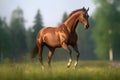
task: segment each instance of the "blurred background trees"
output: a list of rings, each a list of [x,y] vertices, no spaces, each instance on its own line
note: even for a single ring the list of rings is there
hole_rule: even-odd
[[[11,48],[12,46],[12,57],[15,58],[21,58],[21,56],[23,56],[27,49],[26,38],[26,33],[25,26],[24,22],[25,22],[22,9],[19,7],[17,7],[12,13],[11,17],[10,28],[11,34],[12,44]]]
[[[103,1],[105,0],[98,0],[100,1],[95,1],[95,2],[97,6],[97,8],[94,15],[93,16],[95,22],[95,26],[93,30],[94,31],[93,33],[93,37],[96,44],[95,52],[98,58],[101,59],[108,59],[109,57],[109,49],[112,48],[113,52],[113,59],[118,59],[120,57],[119,53],[120,55],[120,49],[119,51],[120,47],[120,22],[119,24],[120,18],[119,19],[120,15],[120,5],[117,4],[120,4],[120,1],[118,0],[109,0]]]
[[[5,20],[5,18],[1,18],[0,16],[0,55],[1,59],[0,60],[3,59],[4,56],[7,56],[8,58],[9,54],[8,53],[13,51],[11,51],[12,49],[11,45],[12,46],[11,40],[12,42],[11,38],[11,34],[10,29],[7,24]]]
[[[37,33],[38,35],[39,30],[43,28],[43,25],[42,16],[40,12],[40,10],[38,10],[36,16],[35,17],[34,24],[32,28],[33,32],[33,38],[32,36],[33,40],[34,45],[35,44],[36,38]]]

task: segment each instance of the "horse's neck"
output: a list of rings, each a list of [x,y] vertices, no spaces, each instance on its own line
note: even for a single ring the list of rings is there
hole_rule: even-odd
[[[69,32],[74,32],[78,23],[78,15],[74,15],[70,17],[63,23],[67,28]]]

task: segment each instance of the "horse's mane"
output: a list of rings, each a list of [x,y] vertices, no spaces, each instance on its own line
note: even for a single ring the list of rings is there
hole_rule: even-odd
[[[71,12],[69,16],[63,21],[63,23],[70,17],[75,13],[79,11],[84,10],[83,7],[82,9],[78,9]]]

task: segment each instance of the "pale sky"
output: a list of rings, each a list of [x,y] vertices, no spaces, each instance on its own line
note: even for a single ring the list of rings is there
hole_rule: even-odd
[[[10,18],[13,10],[15,10],[18,6],[22,9],[24,13],[24,17],[26,21],[25,23],[26,27],[27,28],[33,26],[34,18],[36,14],[38,9],[40,10],[43,20],[44,26],[57,26],[57,24],[61,21],[63,13],[66,12],[69,14],[74,10],[82,8],[83,6],[87,8],[89,7],[90,8],[89,10],[89,14],[91,15],[93,14],[95,9],[95,5],[93,4],[93,0],[0,0],[0,17],[6,17],[7,19],[8,24],[10,22]]]

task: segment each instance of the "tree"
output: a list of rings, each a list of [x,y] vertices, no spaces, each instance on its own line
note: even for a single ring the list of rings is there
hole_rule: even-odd
[[[61,25],[67,18],[68,17],[67,12],[64,12],[62,18],[61,22],[58,23],[58,25]]]
[[[66,20],[68,16],[66,12],[65,11],[62,18],[62,22],[64,22]]]
[[[2,18],[4,19],[0,18],[0,54],[1,58],[5,57],[3,58],[8,57],[9,57],[9,55],[11,52],[11,43],[10,30],[6,22],[6,18]]]
[[[33,28],[29,28],[26,32],[26,39],[27,47],[27,51],[30,52],[34,46],[33,47],[32,41],[33,43],[32,39],[33,41],[32,34],[33,36],[32,29]]]
[[[39,31],[39,30],[43,28],[42,15],[40,14],[40,10],[38,10],[36,15],[35,18],[34,24],[35,23],[33,27],[33,43],[35,44],[36,37]]]
[[[93,37],[96,43],[96,47],[95,51],[98,57],[98,58],[103,59],[108,59],[109,57],[109,48],[112,47],[114,55],[117,55],[116,57],[114,56],[114,58],[115,60],[120,52],[119,47],[120,49],[120,31],[119,33],[120,27],[119,28],[120,24],[119,25],[120,17],[120,6],[117,4],[120,4],[120,1],[118,0],[110,0],[112,1],[106,0],[107,1],[103,0],[98,0],[100,1],[95,1],[97,5],[99,5],[96,10],[96,12],[94,16],[95,22],[96,23],[94,29]]]
[[[12,13],[12,15],[10,25],[12,37],[12,43],[13,47],[12,45],[13,51],[13,55],[12,56],[17,59],[17,58],[21,58],[23,55],[23,53],[25,53],[27,47],[26,42],[26,32],[24,24],[24,20],[23,13],[22,9],[19,7],[17,7]]]

